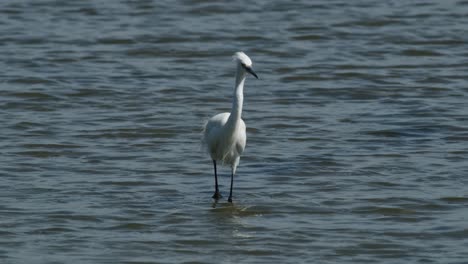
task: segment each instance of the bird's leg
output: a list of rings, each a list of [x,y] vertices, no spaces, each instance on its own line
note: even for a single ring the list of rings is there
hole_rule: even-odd
[[[233,184],[234,170],[233,168],[231,175],[231,181],[230,190],[230,194],[228,200],[228,202],[232,203],[232,196]]]
[[[216,160],[213,160],[214,167],[215,183],[215,192],[213,196],[211,197],[217,200],[218,199],[222,197],[220,193],[219,192],[218,184],[217,173],[216,164]]]

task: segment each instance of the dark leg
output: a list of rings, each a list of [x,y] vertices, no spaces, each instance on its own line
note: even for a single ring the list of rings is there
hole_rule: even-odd
[[[220,193],[219,192],[218,184],[217,173],[216,162],[217,161],[213,160],[214,167],[215,183],[215,192],[213,196],[212,197],[212,198],[217,199],[221,198],[222,197]]]
[[[230,194],[228,200],[228,202],[232,203],[232,197],[233,183],[234,171],[232,171],[231,175],[231,179]]]

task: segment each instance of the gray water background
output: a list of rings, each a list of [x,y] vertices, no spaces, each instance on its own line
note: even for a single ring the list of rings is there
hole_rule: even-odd
[[[468,76],[468,1],[204,1],[200,0],[156,1],[89,1],[9,0],[0,2],[0,209],[0,263],[468,263]],[[201,127],[210,116],[230,109],[235,70],[231,55],[241,49],[251,57],[260,79],[247,78],[243,117],[247,125],[248,142],[235,179],[234,205],[227,204],[230,168],[220,168],[222,200],[214,204],[211,198],[214,188],[211,159],[200,149]]]

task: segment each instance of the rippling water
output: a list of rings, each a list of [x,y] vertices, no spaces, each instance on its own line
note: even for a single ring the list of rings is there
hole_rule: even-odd
[[[49,1],[1,1],[0,6],[0,63],[1,67],[0,100],[2,125],[0,129],[0,263],[435,263],[466,263],[468,256],[468,117],[467,1],[200,1]],[[241,49],[251,57],[260,79],[247,79],[243,117],[248,127],[248,143],[235,180],[234,206],[223,200],[214,205],[211,197],[214,187],[211,161],[200,148],[201,126],[213,113],[230,110],[235,68],[230,55]],[[228,194],[229,168],[221,168],[221,193]]]

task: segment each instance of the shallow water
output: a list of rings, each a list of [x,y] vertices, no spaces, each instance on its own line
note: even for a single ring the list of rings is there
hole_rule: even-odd
[[[0,166],[0,263],[421,263],[466,263],[468,256],[468,179],[468,103],[468,71],[466,21],[468,5],[467,1],[253,1],[227,2],[194,0],[180,1],[61,1],[22,1],[0,2],[0,64],[2,68],[0,88],[1,145]],[[248,143],[235,179],[234,205],[228,204],[229,168],[220,168],[222,200],[214,204],[211,198],[214,187],[211,161],[200,148],[201,126],[214,113],[230,110],[235,69],[230,56],[239,49],[250,55],[260,79],[249,78],[246,83],[243,117],[247,125]]]

